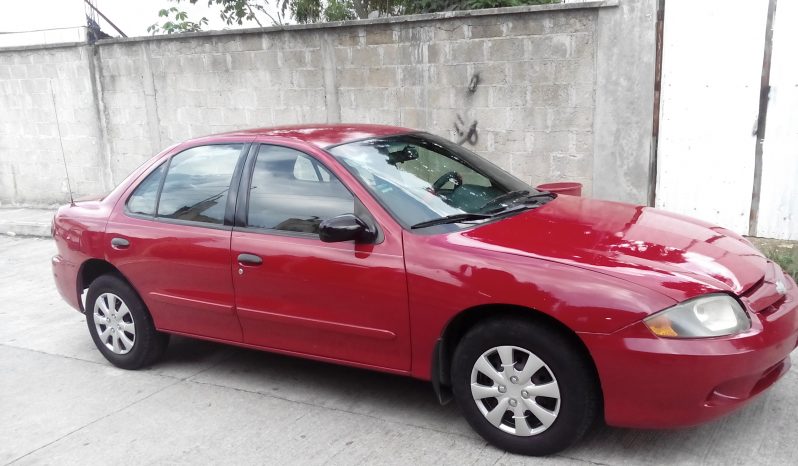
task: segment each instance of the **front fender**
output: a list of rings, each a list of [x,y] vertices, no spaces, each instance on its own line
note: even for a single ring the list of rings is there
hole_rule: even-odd
[[[406,233],[404,241],[413,352],[412,372],[415,377],[430,379],[431,357],[435,343],[449,322],[466,309],[500,304],[533,309],[549,316],[576,333],[611,333],[676,303],[673,299],[644,287],[604,274],[547,260],[461,246],[447,242],[445,235],[424,236]]]

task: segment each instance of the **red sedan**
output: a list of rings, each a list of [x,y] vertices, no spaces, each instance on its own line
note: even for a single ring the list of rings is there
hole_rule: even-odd
[[[192,140],[173,146],[144,164],[104,198],[60,207],[52,225],[59,253],[52,260],[57,288],[68,303],[85,314],[89,331],[100,352],[116,366],[132,370],[153,363],[164,353],[170,333],[411,376],[430,381],[442,403],[454,397],[471,426],[494,445],[513,452],[538,455],[559,451],[578,440],[599,418],[615,426],[670,427],[695,425],[735,410],[777,381],[790,368],[790,353],[798,343],[798,286],[742,237],[722,228],[656,209],[540,192],[458,145],[429,134],[396,127],[361,125],[329,125],[250,130]]]

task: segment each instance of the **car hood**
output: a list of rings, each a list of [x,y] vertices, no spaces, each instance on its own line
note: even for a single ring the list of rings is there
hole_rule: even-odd
[[[466,241],[475,246],[533,257],[586,268],[644,286],[679,301],[710,292],[725,291],[740,294],[763,278],[768,260],[744,238],[726,229],[683,216],[654,208],[568,196],[560,196],[545,205],[508,218],[456,233],[461,241]]]

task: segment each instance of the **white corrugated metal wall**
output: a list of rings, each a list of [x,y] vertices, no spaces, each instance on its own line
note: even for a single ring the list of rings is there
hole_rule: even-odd
[[[669,0],[665,7],[656,202],[656,206],[715,223],[748,235],[754,177],[756,135],[769,0],[752,0],[730,3],[723,0]],[[794,184],[798,175],[798,65],[798,53],[798,1],[780,0],[776,9],[772,55],[771,90],[762,160],[761,194],[756,235],[784,239],[798,239],[798,192]]]
[[[794,0],[780,0],[777,5],[774,26],[770,88],[766,130],[763,149],[763,165],[759,214],[756,232],[757,236],[785,239],[798,239],[798,2]]]

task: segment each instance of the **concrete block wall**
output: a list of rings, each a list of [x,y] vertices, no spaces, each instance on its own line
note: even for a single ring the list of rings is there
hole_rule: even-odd
[[[61,149],[67,154],[71,180],[81,193],[102,192],[108,188],[102,168],[101,141],[94,87],[91,72],[91,50],[87,45],[39,50],[33,52],[25,50],[0,53],[0,203],[44,205],[61,202],[69,198]]]
[[[464,136],[454,126],[466,131],[475,123],[477,134],[464,144],[532,184],[565,179],[584,183],[586,195],[592,195],[594,183],[594,133],[597,95],[603,83],[597,81],[596,64],[600,12],[618,10],[615,0],[597,2],[404,17],[331,24],[106,41],[93,46],[65,48],[58,51],[30,50],[0,52],[0,64],[19,54],[33,67],[41,54],[77,54],[85,65],[72,71],[89,94],[94,81],[94,116],[84,128],[69,128],[69,135],[86,133],[95,136],[91,145],[65,147],[74,189],[81,194],[115,185],[144,160],[173,143],[189,138],[236,129],[297,123],[356,122],[391,124],[423,129],[458,141]],[[6,176],[7,168],[17,173],[26,160],[51,162],[54,153],[36,153],[11,134],[17,129],[5,128],[2,137],[0,203],[40,203],[54,200],[40,195],[33,183],[31,196],[5,186],[18,175]],[[7,79],[0,65],[0,82],[5,100],[23,101],[28,92],[15,86],[5,93],[7,83],[31,81],[18,73]],[[51,169],[39,173],[49,186],[62,179],[62,172]],[[65,102],[92,102],[92,96],[66,91]],[[645,202],[645,184],[640,197],[631,201]],[[7,110],[0,108],[4,122]],[[83,159],[95,161],[92,168]]]

